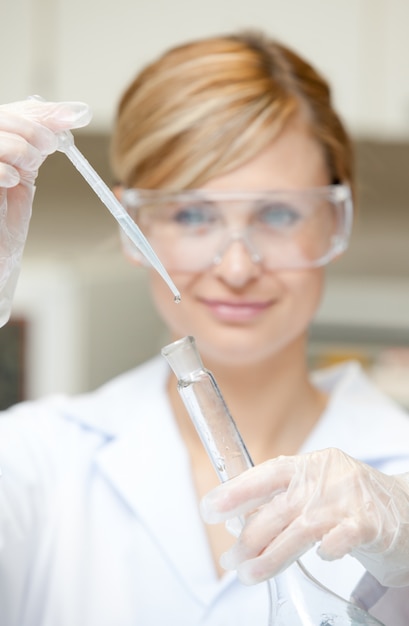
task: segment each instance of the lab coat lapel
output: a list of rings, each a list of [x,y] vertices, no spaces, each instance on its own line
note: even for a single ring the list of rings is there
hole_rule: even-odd
[[[198,511],[198,504],[192,481],[189,459],[172,416],[165,392],[159,396],[157,385],[153,396],[149,384],[140,393],[137,403],[144,415],[137,415],[127,430],[123,431],[99,451],[97,461],[99,468],[111,485],[127,503],[138,519],[156,538],[157,542],[167,559],[171,561],[186,585],[199,601],[207,603],[214,593],[217,581],[205,536],[205,530]],[[133,411],[130,405],[127,411]]]
[[[364,374],[358,363],[350,362],[313,373],[312,379],[318,388],[330,395],[330,401],[324,414],[299,451],[302,453],[332,446],[337,447],[352,456],[375,467],[380,466],[385,467],[389,462],[393,464],[391,471],[407,471],[409,425],[402,410],[376,388]],[[400,446],[396,436],[400,433]]]

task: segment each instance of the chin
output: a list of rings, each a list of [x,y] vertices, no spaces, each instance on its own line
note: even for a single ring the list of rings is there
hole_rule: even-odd
[[[253,341],[228,341],[226,339],[217,342],[196,338],[198,348],[204,362],[209,361],[215,365],[226,366],[233,368],[253,367],[267,360],[274,358],[274,356],[278,356],[280,352],[280,348],[275,349],[271,344],[267,347],[265,343],[259,345]]]

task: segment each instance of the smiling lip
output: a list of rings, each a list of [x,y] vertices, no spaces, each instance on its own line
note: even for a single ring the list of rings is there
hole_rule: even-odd
[[[242,322],[249,321],[254,319],[268,309],[272,305],[272,301],[264,302],[237,302],[218,300],[202,300],[202,303],[206,306],[213,316],[223,321],[238,322]]]

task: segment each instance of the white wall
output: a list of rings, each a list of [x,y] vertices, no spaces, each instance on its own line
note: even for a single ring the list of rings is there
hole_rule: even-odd
[[[1,39],[0,44],[0,101],[11,101],[37,92],[49,99],[72,99],[88,101],[94,111],[93,129],[103,129],[109,126],[118,96],[136,70],[165,48],[178,42],[194,37],[249,27],[260,27],[298,49],[314,62],[332,82],[340,111],[355,134],[378,136],[409,137],[409,38],[406,33],[409,22],[409,2],[405,0],[253,0],[246,2],[230,0],[117,0],[109,4],[95,0],[4,0],[0,6]]]

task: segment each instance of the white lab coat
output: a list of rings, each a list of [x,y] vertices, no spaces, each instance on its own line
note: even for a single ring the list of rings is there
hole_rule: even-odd
[[[267,624],[267,586],[242,587],[232,572],[219,581],[215,574],[190,474],[188,456],[174,422],[165,391],[167,364],[159,357],[139,368],[123,375],[93,393],[71,399],[60,396],[18,406],[4,413],[0,420],[0,463],[3,473],[0,483],[0,626],[256,626]],[[354,363],[316,376],[320,386],[333,395],[328,409],[303,447],[304,451],[333,445],[387,472],[409,470],[409,420],[405,413],[375,391]],[[324,563],[312,552],[306,560],[314,574],[335,590],[348,596],[363,571],[361,566],[350,557],[335,563]]]

